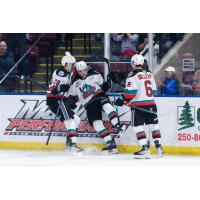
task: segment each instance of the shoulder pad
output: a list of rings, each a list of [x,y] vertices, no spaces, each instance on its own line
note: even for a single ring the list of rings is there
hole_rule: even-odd
[[[138,70],[134,70],[130,72],[129,73],[127,77],[132,77],[136,75],[137,73],[142,72],[142,69],[136,69]]]
[[[131,77],[135,75],[136,73],[133,71],[132,71],[128,73],[127,77]]]
[[[65,77],[67,74],[67,72],[63,69],[57,69],[56,71],[56,75],[57,75],[61,77]]]

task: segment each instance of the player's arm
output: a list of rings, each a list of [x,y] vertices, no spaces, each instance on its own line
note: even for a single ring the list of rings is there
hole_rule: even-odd
[[[77,90],[74,84],[72,84],[68,92],[68,97],[67,95],[68,101],[69,103],[71,108],[74,109],[76,108],[76,104],[79,100],[77,92]]]
[[[60,81],[55,75],[55,71],[52,76],[51,82],[50,82],[48,90],[50,93],[54,94],[54,95],[59,93],[58,89],[59,83],[60,85]]]
[[[63,75],[63,73],[62,73],[58,70],[57,70],[53,73],[52,77],[51,82],[50,82],[48,91],[49,91],[53,94],[55,95],[60,93],[63,92],[67,92],[69,90],[70,86],[66,84],[61,84],[63,85],[59,84],[62,82],[60,80]]]
[[[115,104],[119,106],[124,106],[122,105],[126,102],[129,102],[136,97],[138,89],[137,86],[137,81],[135,77],[131,77],[133,78],[127,78],[126,82],[126,86],[123,93],[121,95],[116,101]]]
[[[101,88],[104,92],[107,92],[110,88],[110,83],[108,82],[104,82],[104,80],[101,74],[99,74],[98,77],[98,82]]]

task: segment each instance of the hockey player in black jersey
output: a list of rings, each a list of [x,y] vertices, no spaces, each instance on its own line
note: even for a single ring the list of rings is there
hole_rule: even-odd
[[[63,67],[58,69],[53,72],[52,78],[47,91],[47,104],[52,112],[56,115],[58,108],[60,108],[58,114],[59,119],[64,122],[65,125],[67,129],[67,141],[69,149],[72,152],[78,152],[82,151],[82,149],[76,145],[77,131],[77,129],[80,123],[80,118],[74,113],[72,109],[73,109],[77,106],[71,101],[66,97],[72,81],[75,75],[75,73],[73,70],[73,65],[74,65],[76,61],[74,57],[68,52],[65,52],[66,55],[62,58],[61,63]],[[62,105],[59,107],[60,102]]]
[[[75,64],[77,72],[77,76],[72,85],[68,94],[78,98],[80,102],[85,108],[89,123],[95,129],[106,144],[106,147],[101,150],[106,151],[113,153],[117,153],[118,152],[116,144],[114,139],[109,132],[105,127],[102,120],[102,111],[104,111],[108,117],[114,127],[117,128],[117,132],[124,131],[125,127],[119,123],[117,118],[118,116],[108,97],[105,93],[109,88],[109,83],[105,82],[104,81],[100,73],[88,68],[87,64],[83,60]]]

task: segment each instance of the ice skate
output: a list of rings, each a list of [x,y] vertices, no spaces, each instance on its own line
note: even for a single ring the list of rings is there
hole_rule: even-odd
[[[114,138],[112,138],[112,139],[106,142],[106,146],[101,150],[104,152],[106,152],[116,154],[118,153],[118,151]]]
[[[137,159],[149,159],[150,157],[150,148],[149,150],[148,145],[143,145],[141,150],[139,150],[139,151],[134,153],[134,157]]]
[[[158,143],[160,142],[156,140],[154,143],[155,143],[155,147],[156,147],[157,154],[159,157],[163,157],[164,151],[160,143]]]
[[[79,153],[83,151],[83,149],[77,146],[75,142],[74,144],[72,141],[72,138],[68,138],[67,142],[68,148],[71,153]]]
[[[77,146],[75,145],[77,144],[71,144],[73,145],[69,146],[69,151],[72,153],[78,153],[83,152],[83,149]]]

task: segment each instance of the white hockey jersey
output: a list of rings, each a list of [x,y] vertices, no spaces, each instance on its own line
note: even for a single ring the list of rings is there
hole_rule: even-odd
[[[88,73],[87,77],[84,79],[79,76],[77,76],[77,77],[70,88],[69,92],[69,96],[77,96],[79,99],[80,103],[84,106],[86,106],[89,101],[99,95],[99,94],[104,92],[101,87],[101,86],[103,83],[103,78],[100,73],[96,72],[97,71],[90,70]]]
[[[156,94],[156,86],[154,78],[151,72],[148,72],[140,70],[136,70],[130,72],[126,81],[126,86],[124,92],[121,96],[122,99],[125,100],[127,105],[132,106],[144,106],[151,105],[155,104],[154,97],[155,92]]]
[[[65,70],[61,68],[56,70],[53,73],[52,78],[49,85],[47,92],[47,97],[55,98],[59,98],[63,97],[63,93],[60,90],[60,86],[64,84],[65,85],[69,85],[71,81],[72,77],[70,77],[74,75],[73,73],[69,73]]]

